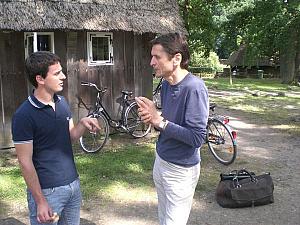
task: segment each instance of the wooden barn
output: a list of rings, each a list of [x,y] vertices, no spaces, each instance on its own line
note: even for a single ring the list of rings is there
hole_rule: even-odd
[[[77,95],[81,96],[85,102],[89,104],[93,102],[95,93],[85,87],[80,86],[80,81],[87,81],[94,82],[99,86],[109,88],[104,98],[104,103],[111,113],[115,114],[119,105],[116,100],[120,95],[120,90],[133,90],[135,95],[143,95],[151,97],[152,93],[152,69],[150,65],[150,49],[149,42],[157,34],[172,32],[186,32],[179,14],[177,0],[13,0],[0,0],[0,118],[1,122],[0,149],[11,147],[11,118],[15,110],[27,97],[31,93],[32,88],[27,81],[24,72],[24,60],[31,52],[44,50],[53,52],[61,57],[63,69],[67,77],[64,88],[63,94],[69,101],[75,120],[84,113],[78,107]]]
[[[254,60],[249,60],[247,57],[247,46],[245,45],[240,45],[239,49],[236,51],[232,52],[232,53],[227,60],[222,60],[222,64],[230,65],[232,72],[234,71],[236,72],[232,73],[239,77],[257,77],[259,73],[258,71],[262,71],[263,72],[265,77],[279,77],[280,75],[280,64],[278,59],[273,59],[269,57],[261,57]]]

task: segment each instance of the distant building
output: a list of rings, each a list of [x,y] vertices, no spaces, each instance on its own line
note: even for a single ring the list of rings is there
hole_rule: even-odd
[[[235,51],[231,54],[227,60],[220,60],[221,63],[225,65],[230,65],[231,69],[231,73],[232,71],[234,76],[235,75],[242,77],[256,77],[258,73],[258,70],[262,70],[265,76],[272,77],[279,77],[280,73],[280,68],[278,59],[274,59],[267,57],[262,57],[256,60],[251,60],[247,59],[247,55],[246,54],[247,48],[245,45],[241,45],[237,51]],[[229,72],[228,68],[225,72],[227,75]]]

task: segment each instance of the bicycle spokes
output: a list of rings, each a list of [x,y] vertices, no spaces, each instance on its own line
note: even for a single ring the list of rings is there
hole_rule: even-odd
[[[223,164],[227,165],[232,163],[234,160],[236,156],[236,144],[233,138],[233,136],[230,130],[224,123],[217,119],[213,119],[209,122],[207,130],[207,140],[209,148],[213,155],[217,160]]]
[[[144,124],[138,114],[138,107],[136,101],[129,106],[129,107],[126,113],[126,125],[127,129],[132,136],[138,138],[143,137],[148,134],[151,128],[150,124]]]

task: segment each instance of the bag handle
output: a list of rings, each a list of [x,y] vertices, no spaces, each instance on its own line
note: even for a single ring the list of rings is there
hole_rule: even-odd
[[[251,182],[255,182],[257,181],[256,177],[247,170],[244,168],[238,171],[236,176],[233,179],[233,183],[235,188],[237,188],[241,187],[241,183],[240,185],[239,182],[238,176],[242,174],[243,173],[245,173],[249,175]]]
[[[241,173],[245,173],[249,175],[251,179],[251,181],[255,181],[256,180],[255,175],[252,174],[254,173],[251,173],[247,170],[244,168],[242,169],[237,172],[237,176],[243,174]]]

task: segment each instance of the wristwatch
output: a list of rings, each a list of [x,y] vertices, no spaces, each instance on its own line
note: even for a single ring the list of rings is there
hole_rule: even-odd
[[[158,127],[161,131],[165,130],[166,127],[168,123],[168,122],[165,118],[159,123]]]

